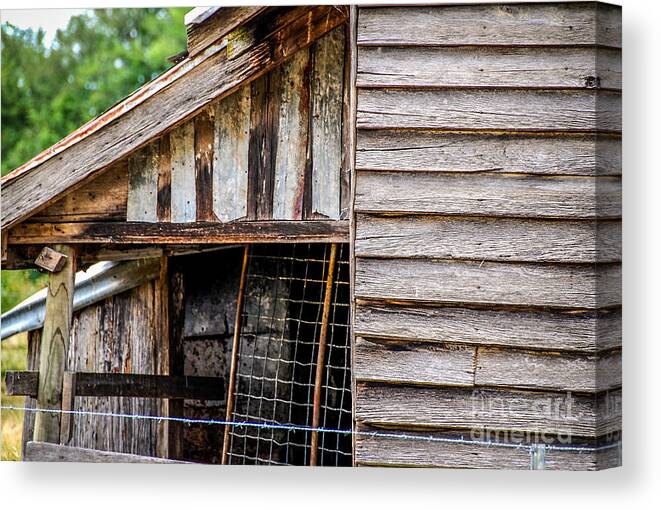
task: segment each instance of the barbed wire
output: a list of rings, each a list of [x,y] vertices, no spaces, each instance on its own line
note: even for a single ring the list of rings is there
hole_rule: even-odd
[[[200,424],[263,429],[328,433],[390,439],[411,440],[419,440],[437,443],[443,443],[519,449],[527,449],[533,451],[539,448],[554,451],[592,453],[621,447],[620,441],[597,446],[582,446],[539,443],[532,444],[524,443],[513,443],[474,439],[466,439],[462,437],[453,438],[422,434],[418,435],[404,433],[373,431],[362,431],[347,429],[338,429],[291,424],[286,424],[263,422],[236,421],[146,415],[93,411],[31,408],[16,406],[0,406],[0,409],[26,412],[96,416],[116,418],[177,422],[187,424]]]

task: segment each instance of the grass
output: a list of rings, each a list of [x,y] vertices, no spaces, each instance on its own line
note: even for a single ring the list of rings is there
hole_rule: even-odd
[[[23,407],[25,397],[7,396],[4,379],[5,371],[10,370],[25,370],[27,357],[27,334],[23,333],[2,341],[0,348],[0,364],[2,379],[2,385],[0,395],[0,401],[3,406],[12,406]],[[21,446],[23,423],[23,412],[12,410],[0,410],[0,461],[16,461],[21,459]]]

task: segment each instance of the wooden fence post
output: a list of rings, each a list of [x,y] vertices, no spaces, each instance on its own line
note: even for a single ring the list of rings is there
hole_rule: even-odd
[[[41,341],[39,365],[39,382],[37,402],[37,407],[41,409],[52,409],[61,410],[62,404],[62,394],[63,376],[65,368],[69,341],[73,307],[74,280],[76,269],[76,254],[73,247],[66,245],[59,245],[54,248],[68,258],[61,271],[49,273],[48,290],[46,301],[45,319]],[[60,414],[55,413],[39,412],[35,416],[34,441],[60,443]]]

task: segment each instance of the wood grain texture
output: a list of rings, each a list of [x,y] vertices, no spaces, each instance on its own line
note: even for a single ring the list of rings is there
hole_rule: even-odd
[[[133,154],[128,158],[129,178],[127,208],[127,221],[157,222],[158,183],[159,177],[159,143],[152,143]]]
[[[255,37],[228,61],[225,49],[196,60],[194,66],[187,62],[187,72],[156,94],[145,99],[128,111],[61,152],[59,157],[48,159],[32,170],[4,177],[1,191],[3,204],[2,213],[2,229],[6,228],[42,208],[65,191],[83,183],[88,178],[163,133],[174,125],[188,118],[210,102],[234,91],[239,85],[244,84],[267,72],[292,55],[346,20],[348,10],[331,6],[286,9],[284,14],[277,13],[267,20],[255,19],[246,24],[246,31]]]
[[[571,177],[557,177],[483,174],[477,175],[419,172],[371,172],[363,171],[356,174],[355,212],[396,213],[418,213],[475,216],[498,216],[540,218],[619,218],[621,214],[621,182],[620,178],[604,177],[597,181],[593,178]]]
[[[216,219],[213,210],[213,175],[214,169],[213,165],[214,159],[214,121],[215,109],[209,107],[200,113],[194,118],[194,142],[196,214],[196,221],[215,221]]]
[[[194,148],[195,136],[194,121],[189,121],[173,130],[170,137],[172,170],[171,179],[171,218],[173,223],[190,223],[196,221],[196,185],[195,152]]]
[[[41,341],[39,364],[39,383],[37,399],[37,408],[61,410],[62,402],[62,384],[64,371],[68,368],[67,353],[70,343],[70,338],[73,309],[74,279],[77,267],[76,254],[74,247],[66,245],[56,245],[55,249],[65,255],[67,259],[63,269],[57,273],[50,273],[48,281],[48,288],[45,307],[45,317]],[[58,414],[38,412],[35,417],[34,432],[34,440],[56,443],[60,441],[60,418]]]
[[[496,345],[520,348],[587,352],[591,353],[622,346],[621,315],[619,310],[608,312],[566,312],[544,310],[530,311],[475,309],[460,307],[407,307],[384,303],[359,303],[355,310],[354,330],[356,335],[367,337],[386,338],[404,341],[419,341],[464,343],[476,345]]]
[[[396,257],[506,261],[543,262],[568,262],[581,263],[621,261],[621,222],[617,220],[590,221],[513,219],[507,218],[470,218],[446,216],[425,216],[383,217],[358,214],[356,220],[355,256],[390,258]]]
[[[303,199],[305,187],[305,175],[307,156],[308,132],[310,108],[309,68],[310,64],[310,51],[305,49],[300,51],[274,71],[278,76],[276,80],[277,88],[271,89],[270,93],[279,95],[277,117],[277,139],[274,158],[273,205],[272,219],[297,220],[303,219]]]
[[[587,395],[553,392],[453,388],[429,388],[425,387],[360,383],[357,388],[356,418],[359,423],[382,428],[417,429],[443,429],[452,428],[491,431],[508,431],[512,430],[580,437],[595,437],[619,431],[621,427],[621,405],[613,405],[621,402],[622,394],[619,390],[598,395]]]
[[[356,169],[361,170],[381,170],[498,173],[524,173],[528,174],[593,176],[600,175],[621,175],[621,139],[588,135],[567,137],[555,136],[518,136],[475,134],[454,134],[434,132],[386,131],[358,130],[357,135]]]
[[[360,47],[358,54],[357,87],[405,87],[428,88],[458,87],[533,88],[595,88],[622,89],[621,50],[589,47],[544,48],[534,47],[519,48],[513,47]]]
[[[314,46],[312,76],[311,80],[312,110],[311,128],[312,132],[311,158],[312,162],[312,186],[311,209],[313,214],[319,214],[332,219],[339,219],[340,213],[342,154],[343,78],[345,37],[343,27],[339,27],[319,40]]]
[[[266,9],[266,7],[256,6],[224,7],[220,9],[204,22],[187,27],[187,47],[189,56],[195,55],[219,39],[227,35],[241,25],[260,14]]]
[[[472,386],[474,378],[474,363],[475,347],[449,347],[429,345],[407,345],[388,346],[357,337],[355,345],[355,357],[354,376],[357,381],[388,382],[451,386]]]
[[[387,299],[405,301],[437,303],[474,303],[500,305],[541,306],[564,308],[597,308],[621,305],[621,269],[619,265],[609,264],[596,266],[570,265],[550,265],[518,263],[433,261],[410,259],[367,259],[359,258],[356,263],[355,298]]]
[[[96,178],[76,190],[70,192],[26,221],[47,221],[51,222],[68,221],[126,221],[127,211],[128,183],[128,160],[125,159],[110,167]]]
[[[621,48],[621,8],[617,6],[587,2],[574,3],[545,4],[446,6],[359,8],[358,45],[397,46],[522,45],[599,45]]]
[[[572,355],[556,353],[515,352],[507,350],[483,348],[478,348],[475,381],[477,385],[535,389],[551,389],[563,391],[590,392],[597,392],[621,386],[621,352],[615,351],[593,356]],[[597,377],[598,370],[602,377]]]
[[[167,133],[159,139],[159,149],[158,182],[157,215],[158,222],[171,222],[171,199],[172,155],[170,145],[170,133]]]
[[[128,463],[175,464],[184,462],[174,460],[115,452],[68,446],[43,442],[30,441],[27,444],[26,452],[23,460],[30,462],[73,462],[96,463]]]
[[[444,90],[369,89],[358,89],[357,127],[369,129],[408,128],[412,129],[477,130],[599,132],[621,132],[621,97],[619,93],[592,90],[572,91],[496,89],[489,90],[448,89]]]
[[[526,437],[519,434],[515,436],[518,442],[522,443],[522,448],[508,448],[489,445],[433,442],[426,439],[431,435],[427,433],[406,433],[412,436],[419,435],[419,439],[375,436],[368,434],[376,429],[359,426],[358,431],[366,433],[356,441],[355,464],[359,466],[421,467],[469,468],[496,469],[516,469],[527,470],[531,469],[531,459],[529,450],[526,446]],[[545,470],[597,470],[620,465],[616,447],[606,450],[587,452],[577,452],[550,450],[545,453]],[[457,438],[457,436],[439,435],[431,436]]]
[[[197,245],[213,243],[290,242],[346,242],[348,238],[348,220],[325,220],[279,221],[275,220],[227,223],[189,223],[185,224],[165,223],[102,223],[79,223],[43,224],[31,223],[19,224],[9,232],[8,242],[18,244],[46,244],[66,241],[79,244],[93,243],[142,244]]]
[[[247,213],[248,152],[250,128],[250,86],[243,86],[236,92],[218,102],[215,117],[215,140],[213,186],[213,211],[222,223],[245,217]]]

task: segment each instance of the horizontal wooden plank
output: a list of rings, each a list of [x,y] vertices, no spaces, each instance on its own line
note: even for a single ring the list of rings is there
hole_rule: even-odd
[[[568,312],[541,310],[534,311],[473,309],[458,307],[430,307],[426,308],[359,302],[355,308],[354,331],[359,336],[393,339],[403,341],[420,341],[465,343],[479,345],[496,345],[521,348],[572,351],[593,352],[620,347],[622,342],[621,310],[602,312]]]
[[[127,160],[123,160],[104,171],[97,177],[78,189],[68,193],[28,220],[39,222],[43,221],[54,222],[93,221],[126,221],[127,209],[128,185],[128,167]]]
[[[452,386],[472,386],[474,379],[474,361],[475,347],[448,347],[429,345],[403,345],[390,346],[357,338],[355,346],[355,358],[354,375],[356,380],[365,381],[387,382]]]
[[[621,47],[621,8],[617,6],[591,2],[565,3],[489,5],[359,8],[358,45],[427,46],[452,45],[596,45]]]
[[[168,464],[186,464],[187,462],[161,458],[97,450],[85,448],[74,447],[51,443],[29,441],[26,446],[23,458],[24,461],[33,462],[76,462],[99,463],[145,463]]]
[[[225,382],[223,378],[213,377],[175,376],[143,374],[75,372],[75,387],[74,396],[113,397],[166,398],[175,398],[209,400],[223,400],[225,393]],[[7,371],[5,377],[8,395],[22,395],[36,397],[38,385],[38,372],[25,372]]]
[[[507,47],[359,47],[357,65],[357,87],[405,87],[428,88],[456,87],[537,88],[597,88],[622,89],[621,50],[588,47],[545,48],[533,47],[519,48]]]
[[[247,83],[269,71],[299,50],[310,45],[317,39],[341,24],[347,19],[347,9],[334,6],[319,6],[281,9],[267,19],[260,15],[246,24],[244,38],[232,45],[230,57],[226,45],[221,44],[179,64],[153,82],[147,85],[102,116],[64,140],[60,144],[3,178],[2,189],[2,229],[9,227],[43,207],[66,191],[82,183],[99,171],[159,136],[173,126],[189,118],[213,100],[233,92],[242,84]]]
[[[603,132],[621,132],[621,95],[616,92],[586,90],[576,91],[493,89],[457,90],[357,89],[357,128],[386,129],[392,128],[462,130],[475,131],[484,130],[527,131]]]
[[[204,244],[270,242],[348,242],[349,222],[345,220],[307,220],[305,221],[264,221],[225,223],[194,223],[186,224],[164,223],[69,223],[53,224],[27,223],[21,224],[10,230],[8,240],[10,244],[87,243],[114,243],[139,244],[150,243],[173,244]]]
[[[478,385],[534,389],[551,389],[563,391],[588,392],[597,392],[618,387],[622,385],[621,366],[621,352],[615,351],[594,356],[572,355],[562,353],[518,352],[502,349],[478,348],[475,382]]]
[[[593,266],[587,265],[549,265],[521,263],[434,261],[411,259],[370,259],[360,258],[356,260],[355,293],[356,298],[436,303],[474,303],[499,305],[542,306],[562,308],[597,308],[621,305],[621,267],[615,264]]]
[[[481,174],[477,175],[422,172],[371,172],[363,171],[356,174],[355,211],[360,212],[447,214],[470,216],[497,216],[543,218],[617,218],[621,216],[621,179],[613,177],[559,177]]]
[[[425,216],[383,217],[358,214],[356,221],[355,256],[381,258],[402,257],[487,260],[498,261],[568,262],[582,263],[595,262],[613,262],[621,260],[621,222],[617,220],[600,221],[539,220],[476,218]]]
[[[598,395],[574,395],[570,393],[535,392],[480,389],[448,388],[428,388],[424,387],[359,383],[356,389],[356,420],[361,423],[382,428],[446,429],[451,428],[480,430],[484,432],[521,431],[568,436],[598,437],[621,430],[621,408],[622,394],[619,390]]]
[[[594,135],[563,136],[527,135],[514,136],[475,134],[454,134],[439,132],[422,132],[387,130],[359,130],[357,134],[356,170],[381,170],[498,173],[521,173],[551,175],[575,175],[584,176],[607,175],[621,175],[622,169],[621,139],[615,137]]]
[[[441,442],[428,440],[431,434],[406,432],[406,437],[398,438],[399,431],[379,431],[394,434],[386,437],[372,434],[376,429],[359,426],[358,431],[363,434],[356,439],[355,461],[358,466],[476,468],[499,469],[531,469],[531,455],[524,436],[515,435],[516,442],[523,445],[519,448],[510,448],[484,444],[469,444],[457,442]],[[621,465],[618,447],[595,451],[569,451],[547,450],[545,454],[544,470],[598,470]],[[451,439],[460,439],[455,436],[434,435],[431,437],[447,437]],[[410,439],[418,435],[420,439]]]

